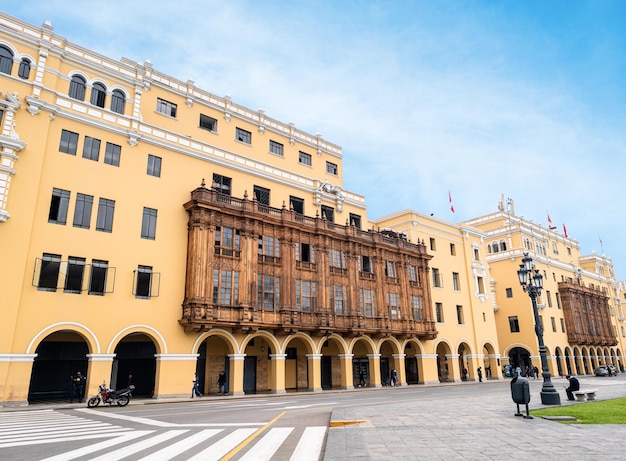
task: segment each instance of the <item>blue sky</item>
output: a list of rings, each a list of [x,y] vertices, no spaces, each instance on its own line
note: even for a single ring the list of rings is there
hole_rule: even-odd
[[[78,44],[115,59],[151,60],[155,69],[183,80],[193,79],[199,87],[220,96],[230,94],[235,102],[253,109],[263,108],[268,115],[343,146],[344,188],[365,195],[370,219],[408,208],[459,222],[496,211],[502,193],[515,201],[515,213],[547,226],[547,212],[560,232],[564,223],[570,236],[580,242],[583,254],[603,251],[614,260],[618,279],[626,280],[626,245],[621,241],[625,222],[622,209],[626,163],[626,1],[581,1],[434,1],[343,1],[181,0],[177,2],[36,0],[2,6],[4,12],[38,26],[50,19],[56,33]],[[448,194],[450,189],[456,213],[449,212]]]

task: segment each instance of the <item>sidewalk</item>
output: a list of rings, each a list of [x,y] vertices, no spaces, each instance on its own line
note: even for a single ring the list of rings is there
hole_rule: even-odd
[[[364,422],[329,428],[324,461],[365,460],[387,461],[412,460],[550,460],[575,459],[579,461],[600,459],[607,460],[623,460],[626,425],[567,425],[538,418],[530,419],[515,417],[516,407],[511,398],[509,380],[466,384],[472,387],[482,386],[480,397],[470,388],[438,399],[435,391],[428,397],[382,406],[343,407],[333,410],[331,422]],[[598,401],[626,396],[626,378],[621,374],[616,378],[580,377],[581,388],[598,388]],[[530,409],[541,408],[540,394],[542,379],[530,380],[531,394]],[[563,379],[557,378],[552,381],[561,395],[563,405],[577,404],[566,399]]]

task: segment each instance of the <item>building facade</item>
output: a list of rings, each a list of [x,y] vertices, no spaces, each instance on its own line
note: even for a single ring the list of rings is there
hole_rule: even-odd
[[[554,320],[557,330],[547,333],[553,369],[586,372],[609,359],[620,366],[624,355],[624,285],[615,283],[610,258],[579,255],[576,241],[556,238],[504,211],[457,225],[409,209],[370,221],[363,195],[344,189],[341,147],[230,100],[155,70],[150,62],[115,61],[69,42],[45,22],[40,28],[0,13],[0,283],[0,298],[5,319],[0,325],[0,404],[19,405],[43,399],[70,397],[70,377],[79,371],[87,376],[87,394],[95,393],[100,383],[123,388],[132,378],[138,395],[159,397],[190,394],[195,373],[203,393],[217,392],[217,376],[225,370],[230,394],[386,386],[394,369],[401,385],[479,380],[479,367],[484,378],[501,379],[503,363],[533,360],[537,354],[527,314],[529,303],[515,282],[515,262],[527,250],[536,255],[550,284],[545,295],[544,322]],[[510,331],[510,316],[519,315],[520,332]],[[540,252],[555,241],[560,257]],[[524,247],[528,234],[534,247]]]

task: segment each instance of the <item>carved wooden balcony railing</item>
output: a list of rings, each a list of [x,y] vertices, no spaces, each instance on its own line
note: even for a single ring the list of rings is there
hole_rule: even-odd
[[[196,332],[205,331],[215,327],[231,328],[235,331],[244,332],[252,332],[260,330],[269,330],[277,334],[291,334],[302,331],[318,336],[324,336],[333,333],[350,336],[356,336],[364,334],[376,337],[393,336],[401,338],[418,337],[425,339],[434,339],[437,334],[434,322],[410,319],[394,319],[386,317],[367,317],[357,314],[335,314],[328,312],[306,312],[290,309],[283,309],[276,311],[254,308],[214,305],[204,305],[188,303],[180,323],[187,332]]]

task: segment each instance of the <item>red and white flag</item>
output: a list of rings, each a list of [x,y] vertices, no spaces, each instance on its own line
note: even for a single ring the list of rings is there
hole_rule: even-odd
[[[553,227],[551,218],[548,211],[547,215],[548,225],[549,230],[552,230],[556,229],[556,226],[554,226]]]
[[[567,229],[564,223],[563,225],[563,229],[564,235],[567,239],[568,237]]]
[[[452,203],[452,199],[450,191],[449,192],[449,200],[451,212],[454,213],[455,211],[454,207]]]

